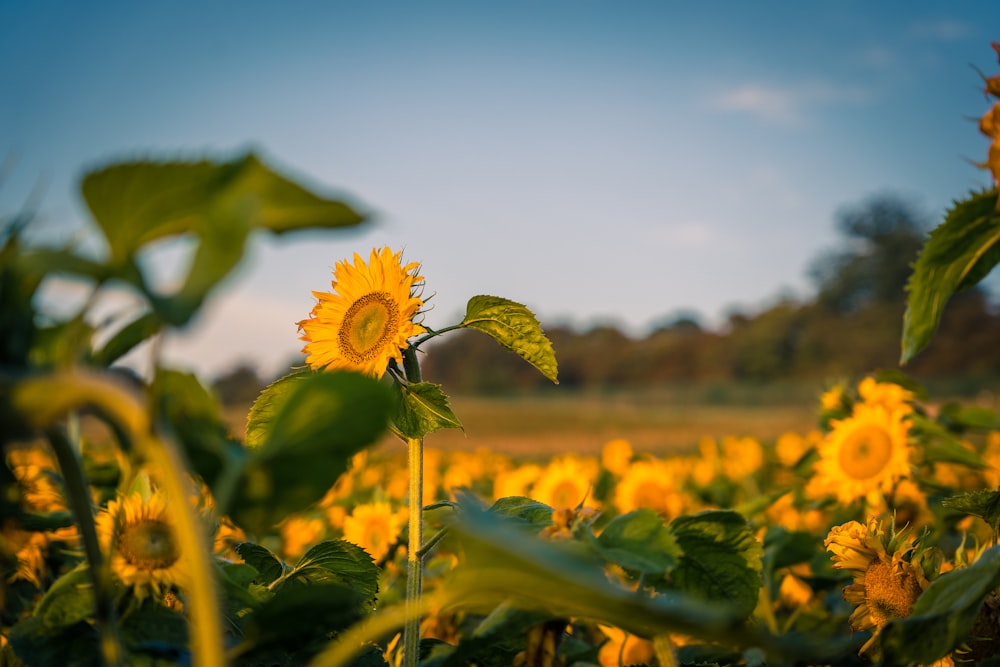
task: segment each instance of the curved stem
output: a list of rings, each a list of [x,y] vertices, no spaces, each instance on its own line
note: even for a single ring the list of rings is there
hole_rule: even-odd
[[[441,329],[429,331],[426,335],[419,338],[412,343],[410,347],[417,347],[428,340],[447,332],[460,329],[466,326],[461,323],[459,324],[446,327]]]
[[[183,458],[175,443],[155,435],[144,402],[131,391],[114,379],[102,374],[77,369],[31,378],[15,386],[12,397],[16,408],[40,427],[47,427],[63,415],[83,405],[93,405],[119,425],[140,454],[150,465],[163,489],[172,500],[167,506],[167,513],[174,525],[181,552],[189,556],[190,589],[189,622],[193,663],[199,667],[222,667],[225,663],[217,592],[211,569],[212,558],[206,531],[187,500],[189,491]]]
[[[81,541],[88,564],[89,575],[93,589],[95,605],[95,622],[100,640],[100,648],[105,664],[111,666],[122,665],[124,657],[117,625],[117,612],[111,589],[110,571],[105,565],[96,532],[89,488],[76,448],[61,428],[51,427],[44,431],[58,462],[71,512],[79,532]]]

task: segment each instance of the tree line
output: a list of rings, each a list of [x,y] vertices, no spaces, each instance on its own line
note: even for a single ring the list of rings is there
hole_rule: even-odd
[[[695,313],[676,316],[641,337],[631,337],[613,325],[597,325],[583,331],[564,325],[545,326],[558,357],[560,389],[640,389],[682,383],[813,381],[855,377],[876,369],[898,369],[906,281],[930,226],[927,216],[900,198],[882,194],[838,212],[836,223],[841,243],[813,260],[809,273],[816,289],[811,299],[783,298],[757,313],[732,311],[724,325],[714,329],[703,327]],[[1000,314],[982,290],[974,289],[958,294],[948,305],[932,345],[902,370],[920,381],[955,380],[971,391],[1000,377]],[[516,355],[501,348],[481,332],[466,330],[443,337],[422,360],[423,376],[457,394],[498,394],[546,389],[552,385]],[[251,366],[242,365],[217,380],[214,387],[226,403],[251,402],[263,384]]]

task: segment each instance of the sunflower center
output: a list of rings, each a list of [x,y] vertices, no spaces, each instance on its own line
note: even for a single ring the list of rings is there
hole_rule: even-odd
[[[847,435],[841,445],[839,452],[839,458],[840,466],[847,476],[857,479],[867,479],[875,476],[884,469],[892,456],[893,444],[889,434],[881,427],[874,425],[866,425],[857,428]]]
[[[358,364],[374,359],[391,339],[398,328],[399,316],[398,306],[388,292],[370,292],[355,301],[348,309],[344,316],[343,323],[339,332],[339,341],[342,354],[353,363]]]
[[[119,548],[128,563],[140,569],[147,570],[166,569],[179,559],[179,552],[171,534],[169,526],[162,521],[146,519],[125,527],[120,535]]]
[[[579,485],[571,480],[564,480],[556,484],[552,491],[552,506],[556,508],[568,508],[576,506],[580,502],[582,494]]]
[[[887,563],[875,558],[866,570],[864,578],[865,598],[870,616],[876,627],[883,627],[890,619],[910,616],[913,605],[922,591],[910,565],[905,563],[900,564],[903,569],[898,569],[891,563]]]

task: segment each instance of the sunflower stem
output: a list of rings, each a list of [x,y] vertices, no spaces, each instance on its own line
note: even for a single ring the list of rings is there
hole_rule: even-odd
[[[89,487],[76,448],[63,430],[53,426],[45,430],[46,436],[55,454],[63,479],[70,508],[79,532],[88,566],[88,570],[94,594],[95,610],[95,622],[100,640],[100,649],[105,665],[116,666],[123,664],[123,652],[117,625],[117,612],[111,590],[110,570],[104,566],[103,558],[96,532]]]
[[[419,607],[422,588],[423,533],[422,528],[423,482],[423,438],[407,438],[409,483],[408,528],[406,604],[406,618],[403,637],[403,667],[416,667],[419,660],[420,622]],[[407,381],[411,383],[419,383],[422,379],[415,348],[411,346],[403,351],[403,365]]]

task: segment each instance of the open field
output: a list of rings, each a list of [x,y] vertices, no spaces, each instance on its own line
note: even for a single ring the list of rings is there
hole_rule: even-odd
[[[457,430],[439,431],[427,437],[427,446],[448,450],[485,448],[519,458],[545,458],[561,452],[597,454],[604,443],[612,438],[626,438],[637,451],[664,454],[691,451],[702,436],[749,435],[765,440],[773,439],[789,430],[805,432],[816,426],[814,405],[790,404],[758,406],[671,402],[653,397],[569,395],[565,397],[556,396],[515,398],[453,397],[451,401],[454,410],[465,426],[465,433]]]

